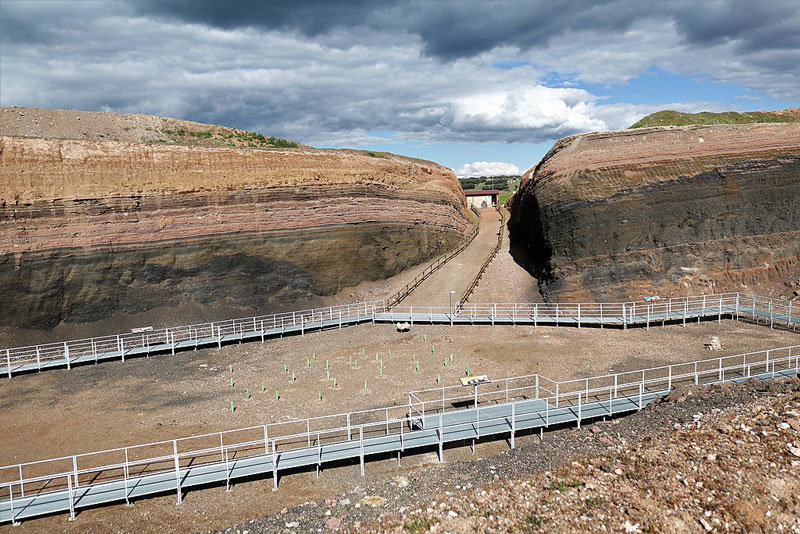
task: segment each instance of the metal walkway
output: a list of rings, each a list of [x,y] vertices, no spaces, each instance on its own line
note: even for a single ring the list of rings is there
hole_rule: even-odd
[[[10,378],[16,373],[34,372],[113,360],[161,354],[256,340],[327,329],[344,327],[367,322],[378,323],[407,322],[411,324],[572,326],[580,328],[586,326],[623,328],[652,326],[661,324],[727,317],[736,319],[743,315],[794,328],[800,324],[800,310],[787,301],[731,293],[675,298],[651,302],[604,303],[558,303],[468,304],[454,308],[387,307],[385,303],[363,303],[177,327],[138,333],[131,333],[0,350],[0,375]]]
[[[415,449],[438,448],[439,460],[444,461],[444,444],[466,442],[482,438],[507,436],[513,449],[517,433],[575,424],[579,427],[584,421],[636,412],[679,384],[702,384],[795,376],[800,366],[800,345],[744,354],[576,380],[556,382],[540,375],[507,378],[478,386],[467,396],[459,385],[409,392],[407,405],[272,424],[136,446],[0,467],[0,514],[0,521],[14,522],[46,514],[67,512],[74,518],[76,510],[112,502],[124,502],[166,492],[176,492],[179,504],[187,488],[225,483],[245,477],[270,475],[277,490],[280,471],[301,468],[320,468],[325,464],[358,460],[363,477],[367,458],[392,455]]]

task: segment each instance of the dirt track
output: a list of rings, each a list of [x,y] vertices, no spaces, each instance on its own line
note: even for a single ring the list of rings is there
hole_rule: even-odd
[[[493,249],[496,243],[500,217],[497,211],[492,208],[485,208],[480,210],[481,215],[479,232],[470,245],[460,254],[451,260],[436,272],[400,304],[404,306],[413,306],[417,307],[432,306],[450,306],[450,290],[455,291],[453,298],[454,305],[472,281],[482,265]]]

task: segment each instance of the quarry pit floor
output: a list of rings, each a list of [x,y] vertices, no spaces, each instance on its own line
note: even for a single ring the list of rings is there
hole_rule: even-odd
[[[253,343],[116,362],[14,377],[1,383],[0,416],[6,423],[0,461],[2,465],[286,420],[406,403],[406,391],[436,387],[437,374],[444,385],[452,385],[467,372],[498,378],[537,373],[559,380],[591,376],[796,344],[800,338],[794,333],[746,323],[724,320],[622,331],[617,329],[495,326],[414,326],[410,333],[399,333],[390,325],[365,325]],[[181,506],[176,506],[174,494],[147,500],[130,507],[119,505],[81,511],[76,522],[67,523],[65,514],[29,521],[14,529],[19,532],[192,531],[225,527],[296,505],[337,495],[364,483],[357,464],[327,469],[317,479],[312,471],[282,476],[278,492],[272,492],[272,480],[262,479],[237,484],[229,494],[217,487],[187,493]],[[367,478],[399,476],[437,462],[435,452],[404,456],[400,467],[393,458],[368,464]],[[478,444],[475,457],[467,446],[447,452],[448,462],[491,456],[507,449],[505,441]],[[710,354],[703,346],[713,336],[718,336],[724,349]],[[332,377],[327,379],[326,360]],[[237,409],[231,415],[231,400]]]

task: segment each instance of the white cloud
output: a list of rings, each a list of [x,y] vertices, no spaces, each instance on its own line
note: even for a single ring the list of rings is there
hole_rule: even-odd
[[[456,175],[461,178],[488,176],[513,175],[521,175],[519,167],[512,163],[504,162],[496,162],[478,161],[465,164],[456,171]]]

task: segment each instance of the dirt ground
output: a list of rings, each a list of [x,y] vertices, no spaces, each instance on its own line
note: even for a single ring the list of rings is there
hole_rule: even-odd
[[[716,334],[725,348],[714,357],[798,343],[797,334],[728,320],[659,328],[623,330],[496,326],[415,326],[409,334],[399,334],[390,325],[367,325],[255,343],[130,360],[20,376],[0,382],[0,416],[5,423],[0,465],[272,422],[406,402],[405,391],[435,386],[438,374],[443,384],[454,384],[469,366],[472,374],[486,374],[493,378],[538,373],[558,380],[710,357],[703,344]],[[334,495],[361,482],[357,465],[328,469],[317,480],[312,472],[284,476],[279,491],[272,493],[269,479],[238,484],[230,494],[218,487],[188,493],[181,506],[175,506],[175,495],[144,500],[129,508],[119,505],[81,512],[76,522],[68,523],[65,514],[26,522],[14,531],[120,532],[185,531],[225,527],[308,501]],[[436,459],[429,453],[404,458],[400,468],[391,460],[368,465],[368,477],[387,476],[419,469]],[[487,455],[504,447],[490,444],[480,454]],[[326,378],[326,359],[337,386]],[[449,456],[455,460],[470,453],[458,450]],[[383,364],[383,378],[379,374],[375,353]],[[236,413],[230,414],[230,401],[236,404]],[[416,373],[414,356],[421,366]],[[233,366],[233,388],[229,366]]]
[[[529,271],[531,261],[526,252],[520,245],[512,250],[507,221],[510,213],[502,207],[506,215],[506,223],[503,227],[503,240],[500,249],[482,277],[469,302],[481,303],[490,302],[498,303],[525,302],[543,302],[538,287],[537,281]],[[477,266],[476,272],[481,267]]]

